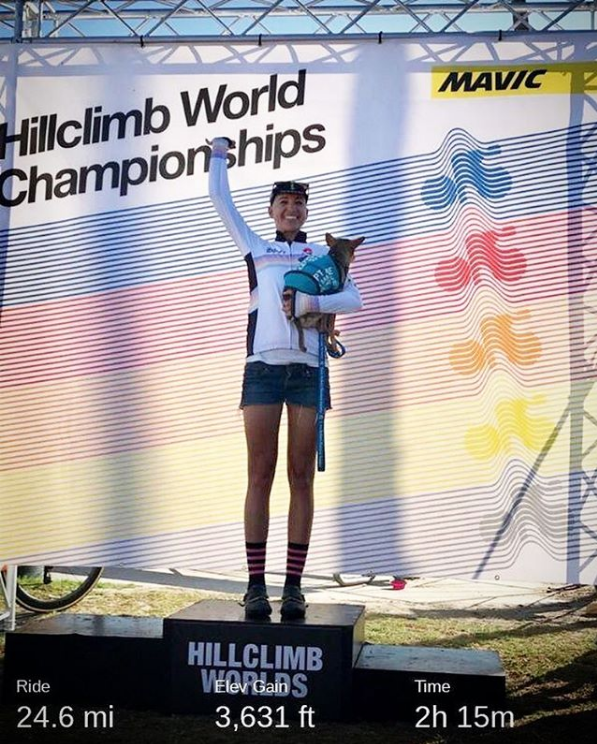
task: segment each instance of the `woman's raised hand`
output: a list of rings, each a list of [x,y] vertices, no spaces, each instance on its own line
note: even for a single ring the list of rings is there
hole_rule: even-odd
[[[217,137],[212,140],[206,140],[207,144],[211,146],[213,150],[214,149],[226,150],[230,149],[234,149],[236,146],[236,142],[230,138],[226,137]]]

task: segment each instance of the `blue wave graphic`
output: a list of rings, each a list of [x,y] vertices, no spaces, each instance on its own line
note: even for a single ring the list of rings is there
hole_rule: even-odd
[[[311,176],[312,214],[307,224],[310,238],[320,243],[326,231],[348,235],[365,234],[369,245],[444,231],[457,223],[461,209],[472,205],[493,222],[502,223],[513,219],[597,204],[597,178],[587,178],[582,168],[597,156],[596,124],[587,125],[482,143],[460,128],[451,131],[438,149],[430,153]],[[0,234],[0,243],[7,252],[3,306],[16,306],[232,270],[243,262],[206,197],[116,211],[16,229]],[[264,237],[274,233],[266,209],[270,184],[234,192],[235,202],[251,227]]]
[[[504,167],[489,167],[485,161],[487,157],[499,155],[501,151],[500,146],[493,145],[484,150],[465,148],[454,153],[450,158],[452,177],[446,175],[429,179],[424,183],[422,191],[423,200],[431,209],[438,210],[446,209],[458,200],[462,203],[466,203],[469,199],[468,192],[473,188],[483,199],[496,200],[503,198],[511,188],[512,178]]]

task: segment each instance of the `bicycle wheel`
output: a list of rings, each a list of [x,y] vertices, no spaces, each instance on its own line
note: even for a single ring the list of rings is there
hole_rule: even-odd
[[[68,608],[80,600],[90,592],[98,581],[103,571],[102,567],[69,567],[41,566],[37,567],[19,566],[17,579],[16,596],[17,603],[25,609],[35,612],[51,612]]]

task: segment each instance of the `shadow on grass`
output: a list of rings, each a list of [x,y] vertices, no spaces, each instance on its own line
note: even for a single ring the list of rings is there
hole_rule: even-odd
[[[472,612],[468,609],[418,609],[415,616],[404,617],[392,616],[382,613],[367,613],[367,622],[372,625],[375,621],[388,622],[394,620],[414,629],[423,621],[438,623],[437,627],[431,624],[424,637],[416,639],[417,645],[429,646],[438,644],[458,648],[504,640],[505,637],[516,638],[527,638],[558,633],[567,633],[597,629],[597,618],[583,616],[579,613],[587,606],[596,600],[592,597],[584,597],[572,601],[564,605],[560,603],[544,604],[535,608],[498,608]],[[451,632],[459,627],[459,623],[471,628],[470,632]]]
[[[467,744],[471,742],[480,742],[484,744],[532,744],[536,742],[543,744],[565,744],[570,741],[576,744],[594,744],[597,719],[596,711],[581,711],[541,717],[542,719],[516,723],[514,728],[496,728],[485,730],[452,730],[441,735],[437,742],[443,744]]]
[[[520,711],[531,715],[539,709],[546,711],[560,711],[568,702],[584,698],[589,702],[597,703],[597,648],[582,654],[566,664],[551,670],[544,674],[520,685],[512,692]],[[597,705],[592,715],[597,716]],[[595,737],[593,741],[597,738],[597,730],[594,731]]]

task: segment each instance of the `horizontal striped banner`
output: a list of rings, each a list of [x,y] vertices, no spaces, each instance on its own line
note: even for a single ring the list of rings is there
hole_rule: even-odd
[[[147,51],[103,50],[107,81],[116,70],[130,105],[167,106],[175,125],[163,136],[151,129],[72,150],[19,154],[16,144],[2,160],[0,176],[11,168],[77,169],[108,157],[142,158],[153,152],[187,152],[220,133],[243,138],[242,155],[230,170],[234,202],[250,227],[265,238],[274,232],[267,209],[272,179],[301,178],[310,182],[308,239],[323,244],[325,234],[366,237],[350,270],[366,303],[363,311],[336,319],[349,354],[330,364],[333,408],[326,418],[327,471],[317,476],[316,519],[307,570],[525,578],[531,580],[593,581],[597,514],[591,479],[580,473],[597,467],[592,433],[597,329],[591,314],[597,221],[597,111],[558,87],[568,72],[544,50],[545,61],[523,41],[517,46],[490,45],[495,65],[478,46],[467,50],[437,51],[418,59],[417,47],[355,45],[320,55],[298,45],[292,66],[283,49],[267,51],[267,64],[214,50],[218,61],[171,76],[134,75],[124,61]],[[207,197],[207,174],[202,171],[145,183],[124,194],[106,186],[105,193],[57,194],[40,180],[38,204],[15,204],[3,213],[0,234],[1,304],[0,351],[0,489],[3,495],[0,540],[10,561],[241,569],[244,565],[242,518],[246,476],[246,448],[239,402],[249,301],[246,266]],[[106,114],[122,105],[111,89],[90,91],[48,58],[38,74],[27,59],[17,90],[6,80],[11,131],[49,112],[49,94],[62,119],[71,105],[93,118],[94,95]],[[181,120],[180,93],[223,90],[228,113],[276,75],[298,93],[293,105],[274,97],[257,110],[190,125]],[[282,444],[272,496],[268,567],[283,570],[288,504],[285,448]],[[540,85],[558,94],[559,107],[538,95],[526,109],[540,76],[524,76],[512,97],[513,74],[551,64]],[[490,77],[453,77],[441,99],[431,92],[453,72],[483,74],[490,61]],[[17,174],[13,192],[2,182],[4,200],[26,186]],[[281,143],[298,143],[296,157],[280,154]],[[566,63],[592,69],[593,63],[575,57]],[[284,58],[284,72],[274,72],[277,57]],[[384,94],[368,101],[374,87]]]

